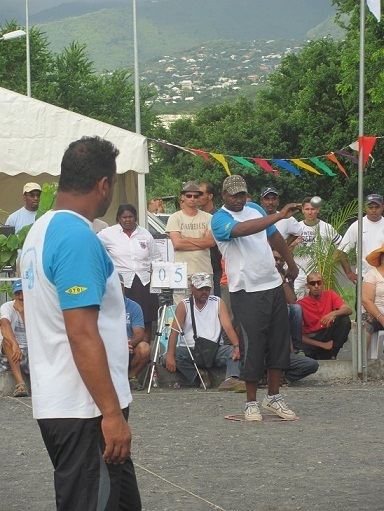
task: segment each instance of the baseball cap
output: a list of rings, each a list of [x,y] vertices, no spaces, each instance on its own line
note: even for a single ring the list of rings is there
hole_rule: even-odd
[[[193,181],[189,181],[187,182],[186,182],[182,190],[182,193],[189,192],[193,192],[198,193],[201,195],[202,193],[197,182]]]
[[[191,280],[192,284],[198,289],[202,288],[203,287],[212,287],[211,277],[209,274],[205,273],[197,273],[193,275],[192,274]]]
[[[266,195],[270,194],[274,194],[278,196],[279,196],[279,194],[275,187],[269,187],[265,189],[261,192],[261,196],[263,199]]]
[[[29,182],[31,183],[26,183],[23,188],[23,195],[26,193],[28,193],[35,190],[41,191],[41,186],[38,184],[34,182]]]
[[[383,205],[384,202],[382,196],[378,194],[370,194],[366,197],[365,204],[373,203],[372,202],[376,203],[380,205]]]
[[[231,195],[234,195],[241,192],[248,192],[247,187],[247,185],[244,179],[239,175],[231,175],[225,179],[223,183],[222,190],[224,192],[226,192]]]
[[[22,291],[22,281],[23,280],[19,279],[15,281],[14,280],[13,287],[13,293],[15,293],[19,291]]]

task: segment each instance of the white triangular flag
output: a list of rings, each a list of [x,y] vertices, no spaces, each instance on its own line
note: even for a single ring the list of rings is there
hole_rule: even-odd
[[[380,21],[381,13],[381,0],[367,0],[367,4],[369,9],[374,16],[375,16],[378,21]]]

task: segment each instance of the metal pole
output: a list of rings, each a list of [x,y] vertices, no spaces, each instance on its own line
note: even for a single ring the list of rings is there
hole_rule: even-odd
[[[356,293],[357,291],[357,332],[358,348],[360,352],[360,361],[366,360],[365,354],[366,348],[366,340],[363,334],[361,313],[362,309],[362,234],[363,228],[362,224],[363,214],[363,150],[359,145],[358,176],[358,224],[357,263],[357,274],[358,276]],[[359,74],[359,142],[364,135],[364,67],[365,45],[365,0],[360,0],[360,51]],[[366,380],[367,376],[367,365],[363,363],[357,370],[362,372],[363,379]]]
[[[28,0],[26,0],[26,54],[26,62],[27,84],[27,96],[31,98],[31,80],[30,59],[30,45],[29,24],[29,17]]]
[[[138,60],[137,24],[136,11],[136,0],[133,0],[133,22],[134,56],[134,77],[135,99],[135,125],[136,133],[141,134],[141,123],[140,100],[140,92]],[[146,203],[145,178],[144,174],[138,173],[138,210],[139,224],[145,227],[147,226]]]

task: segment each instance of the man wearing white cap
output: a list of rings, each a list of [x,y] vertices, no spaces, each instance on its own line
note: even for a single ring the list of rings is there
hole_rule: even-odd
[[[197,336],[202,336],[219,344],[218,350],[215,357],[214,366],[226,366],[226,378],[218,390],[243,390],[244,382],[239,380],[239,361],[240,355],[238,338],[231,321],[225,304],[221,298],[210,294],[212,280],[210,275],[202,272],[191,276],[191,288],[193,300],[193,311],[195,319],[195,327]],[[196,370],[189,352],[183,341],[188,345],[189,349],[193,350],[195,346],[194,332],[191,314],[191,302],[189,297],[178,304],[175,313],[176,320],[173,321],[171,333],[169,337],[168,348],[166,356],[166,367],[169,372],[174,372],[178,370],[184,375],[190,385],[194,385],[197,375]],[[206,369],[199,369],[207,389],[211,387],[210,375]],[[224,345],[221,333],[223,327],[232,345]],[[179,325],[183,328],[183,335],[180,345],[176,347],[178,335]]]
[[[39,184],[31,182],[24,185],[23,190],[23,199],[26,205],[21,208],[10,215],[6,221],[5,225],[14,226],[16,235],[24,226],[32,225],[35,221],[35,219],[38,209],[40,200],[41,192],[41,188]]]
[[[225,204],[212,218],[212,232],[225,261],[232,308],[236,323],[240,330],[241,371],[240,376],[245,380],[246,390],[245,421],[261,421],[262,417],[256,397],[258,388],[258,382],[264,377],[264,367],[268,372],[268,393],[262,402],[263,407],[285,419],[295,419],[295,413],[288,408],[279,392],[280,380],[283,371],[289,368],[290,360],[290,344],[287,306],[281,278],[275,266],[275,261],[269,242],[285,259],[288,266],[286,278],[294,280],[299,272],[285,241],[274,225],[278,220],[291,217],[298,209],[299,204],[287,204],[280,212],[269,215],[257,204],[246,202],[247,186],[245,181],[241,176],[233,175],[226,178],[223,183],[222,194]]]

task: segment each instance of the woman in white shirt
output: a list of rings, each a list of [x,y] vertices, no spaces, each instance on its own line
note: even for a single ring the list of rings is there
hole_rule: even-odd
[[[161,260],[161,254],[152,236],[148,230],[137,224],[137,213],[135,207],[130,204],[121,204],[118,209],[116,217],[117,224],[99,232],[98,236],[104,245],[116,267],[117,272],[123,276],[124,280],[125,295],[139,304],[143,311],[145,326],[145,341],[150,343],[152,336],[152,322],[157,320],[158,306],[157,294],[150,294],[150,277],[151,263],[156,260]]]

